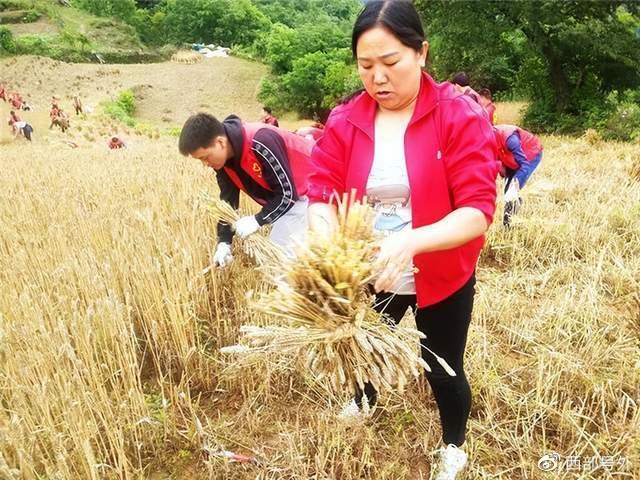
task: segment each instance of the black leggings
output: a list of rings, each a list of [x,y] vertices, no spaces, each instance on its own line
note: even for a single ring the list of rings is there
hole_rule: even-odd
[[[460,446],[464,443],[467,420],[469,416],[471,405],[471,390],[463,369],[463,359],[471,316],[475,291],[475,274],[461,289],[439,303],[423,308],[416,308],[416,295],[395,295],[391,293],[381,293],[376,295],[376,310],[384,312],[397,324],[410,306],[413,311],[418,329],[427,336],[421,340],[423,359],[431,366],[432,372],[426,372],[426,376],[432,389],[439,411],[444,443]],[[425,346],[443,358],[456,373],[455,377],[448,375]],[[366,383],[364,391],[371,406],[376,402],[377,392],[371,384]],[[356,402],[361,405],[363,392],[359,390],[356,394]]]

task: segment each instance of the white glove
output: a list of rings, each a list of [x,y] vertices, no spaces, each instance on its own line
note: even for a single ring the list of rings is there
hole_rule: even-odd
[[[260,226],[254,216],[246,216],[239,219],[233,226],[235,233],[239,235],[242,240],[246,238],[257,231],[260,227]]]
[[[216,266],[223,267],[230,265],[233,260],[233,257],[231,253],[231,245],[227,243],[222,242],[218,244],[216,250],[213,256],[213,262]]]
[[[505,202],[510,202],[515,201],[519,199],[519,183],[517,179],[513,178],[507,191],[505,194],[504,199]]]

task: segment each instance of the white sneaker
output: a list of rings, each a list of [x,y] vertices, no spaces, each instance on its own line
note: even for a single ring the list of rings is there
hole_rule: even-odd
[[[452,444],[450,444],[439,450],[440,455],[440,459],[438,473],[434,480],[455,480],[457,476],[464,468],[467,463],[468,456],[463,450]]]
[[[368,416],[370,412],[370,410],[366,395],[363,395],[362,402],[362,408],[359,407],[356,402],[355,399],[351,399],[343,408],[337,416],[338,420],[348,422],[353,421],[362,420]]]

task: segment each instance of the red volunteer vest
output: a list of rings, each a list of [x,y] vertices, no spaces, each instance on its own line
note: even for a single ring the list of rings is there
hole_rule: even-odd
[[[536,156],[542,151],[542,146],[539,140],[536,136],[529,132],[516,126],[510,125],[499,125],[494,127],[495,131],[498,148],[498,158],[505,166],[513,170],[517,170],[519,166],[511,151],[507,147],[506,143],[508,138],[517,130],[523,151],[528,161],[532,160]]]
[[[271,189],[263,177],[261,163],[256,157],[251,148],[254,137],[258,130],[267,128],[276,131],[284,141],[290,168],[298,196],[306,195],[308,187],[308,180],[311,170],[310,157],[314,142],[288,131],[262,123],[243,123],[243,144],[240,162],[240,168],[264,189],[271,191]],[[236,172],[231,168],[225,166],[224,168],[229,177],[238,188],[246,193],[247,191]]]

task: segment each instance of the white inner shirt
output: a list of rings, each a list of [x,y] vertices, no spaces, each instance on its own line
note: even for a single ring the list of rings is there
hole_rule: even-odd
[[[377,115],[375,123],[374,158],[367,184],[366,191],[368,200],[375,210],[374,229],[386,236],[392,236],[398,233],[412,228],[411,215],[410,189],[405,157],[404,142],[404,137],[410,117],[398,122],[398,118],[390,118],[383,115]],[[398,294],[415,294],[415,283],[411,264],[389,291]]]

